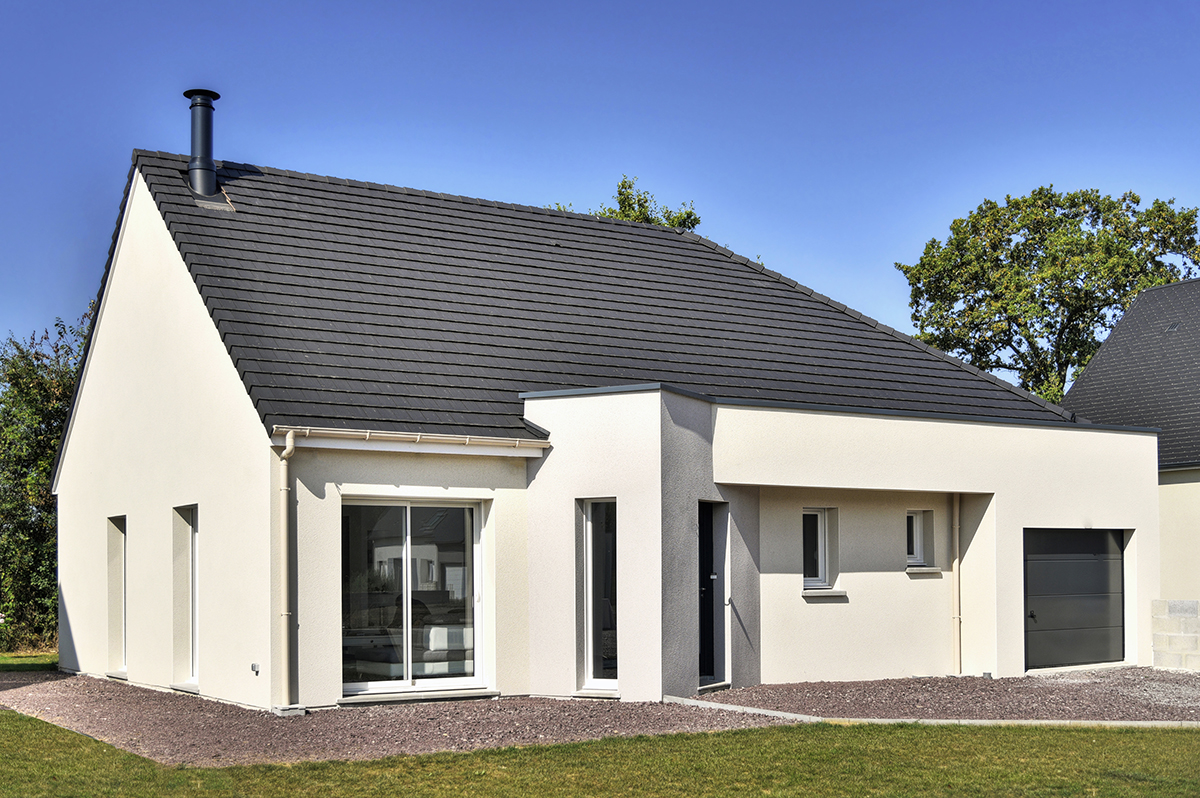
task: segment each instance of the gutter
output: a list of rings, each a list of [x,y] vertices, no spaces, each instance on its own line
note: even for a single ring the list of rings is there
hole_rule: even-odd
[[[363,430],[275,425],[272,429],[272,435],[286,435],[290,441],[298,434],[305,438],[402,443],[471,446],[483,446],[503,448],[544,450],[551,447],[550,440],[466,435]]]

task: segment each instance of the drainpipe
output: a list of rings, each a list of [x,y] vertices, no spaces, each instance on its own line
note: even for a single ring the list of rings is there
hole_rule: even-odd
[[[280,564],[280,611],[281,665],[283,691],[282,696],[284,707],[292,705],[291,663],[290,650],[291,625],[290,588],[291,580],[289,534],[290,487],[289,476],[289,460],[295,450],[295,431],[289,431],[286,435],[284,449],[280,456],[279,520],[278,541],[281,559]]]
[[[953,493],[952,532],[953,558],[952,565],[952,618],[953,640],[953,660],[954,672],[957,676],[962,674],[962,630],[961,607],[960,530],[960,516],[961,494]]]

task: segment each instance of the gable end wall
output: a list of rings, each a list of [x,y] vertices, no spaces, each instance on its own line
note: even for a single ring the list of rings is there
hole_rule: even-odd
[[[63,667],[97,675],[116,669],[110,654],[107,518],[126,517],[126,636],[129,681],[163,687],[181,680],[179,646],[188,613],[181,614],[179,578],[187,572],[175,566],[174,508],[197,505],[200,542],[199,683],[200,693],[253,706],[270,706],[271,618],[271,521],[269,440],[204,304],[141,175],[135,173],[62,458],[58,477],[60,613],[60,660]],[[253,674],[250,663],[259,663],[261,676]]]

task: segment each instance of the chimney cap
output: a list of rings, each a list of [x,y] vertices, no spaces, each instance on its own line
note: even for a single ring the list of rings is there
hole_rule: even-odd
[[[189,99],[193,99],[197,97],[204,98],[211,100],[216,100],[220,99],[220,95],[216,92],[208,89],[198,89],[190,89],[184,92],[182,95]]]

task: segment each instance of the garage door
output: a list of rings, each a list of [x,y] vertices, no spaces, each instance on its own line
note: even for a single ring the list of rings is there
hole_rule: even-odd
[[[1122,531],[1112,530],[1026,529],[1024,535],[1025,559],[1026,669],[1118,661],[1124,660]]]

